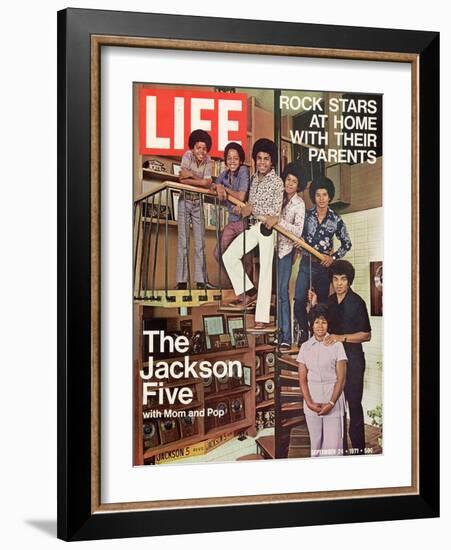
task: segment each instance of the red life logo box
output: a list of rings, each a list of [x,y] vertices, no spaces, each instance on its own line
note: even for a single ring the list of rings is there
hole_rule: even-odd
[[[212,139],[212,147],[209,154],[214,157],[223,157],[224,148],[229,142],[234,141],[240,143],[246,150],[247,114],[247,95],[242,93],[232,93],[201,91],[186,89],[141,88],[139,97],[140,109],[140,151],[142,155],[147,154],[179,156],[189,149],[188,142],[189,135],[193,130],[202,129],[208,132]]]

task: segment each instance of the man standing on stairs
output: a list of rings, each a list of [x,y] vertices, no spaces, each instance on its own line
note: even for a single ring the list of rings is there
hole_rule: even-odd
[[[303,252],[296,282],[295,293],[294,314],[300,329],[299,344],[308,339],[308,315],[307,311],[308,301],[308,291],[312,285],[320,303],[326,303],[328,298],[330,285],[328,269],[335,261],[341,258],[351,249],[352,245],[346,226],[341,217],[328,206],[335,196],[335,187],[333,181],[326,177],[320,177],[312,182],[309,188],[309,195],[314,206],[306,211],[303,235],[305,242],[324,255],[323,262],[303,250]],[[332,253],[334,236],[340,241],[340,247]]]
[[[183,290],[187,288],[187,282],[190,276],[188,266],[188,261],[190,250],[189,237],[190,225],[193,231],[195,254],[194,258],[195,270],[194,276],[197,283],[197,289],[211,289],[216,288],[208,282],[206,268],[204,245],[204,233],[205,229],[203,219],[202,203],[199,193],[182,191],[178,203],[178,241],[176,277],[178,290]],[[184,154],[181,161],[181,168],[179,179],[181,183],[192,186],[209,189],[212,183],[211,173],[213,164],[209,154],[212,144],[211,136],[201,128],[190,133],[189,140],[189,148]]]
[[[274,142],[266,138],[261,138],[254,143],[252,154],[256,171],[251,181],[249,195],[249,201],[242,207],[237,207],[240,215],[249,218],[250,227],[234,240],[223,255],[223,262],[237,298],[229,305],[242,309],[256,302],[255,321],[255,329],[264,330],[269,328],[272,284],[272,265],[273,261],[275,236],[272,227],[278,222],[283,200],[283,181],[276,175],[274,167],[277,162],[277,149]],[[258,246],[259,247],[260,265],[258,293],[249,277],[245,274],[241,257]]]
[[[344,390],[345,398],[348,404],[350,420],[349,431],[352,447],[349,451],[350,454],[364,454],[365,450],[364,418],[362,405],[365,365],[365,357],[362,344],[371,340],[371,328],[366,305],[363,299],[356,293],[351,288],[355,275],[355,270],[352,264],[345,260],[336,260],[329,269],[329,276],[335,292],[329,297],[328,306],[329,333],[325,340],[325,345],[331,345],[337,342],[342,342],[348,359],[347,375]],[[317,295],[310,290],[309,296],[314,306],[317,301]]]

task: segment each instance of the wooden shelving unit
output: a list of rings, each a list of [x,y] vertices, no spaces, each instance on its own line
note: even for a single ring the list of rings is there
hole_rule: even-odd
[[[157,454],[159,454],[172,451],[180,447],[180,441],[176,441],[165,445],[161,445],[157,448],[153,449],[148,449],[143,452],[143,461],[153,457]],[[198,442],[199,438],[198,433],[192,436],[183,440],[184,441],[183,445],[186,446],[192,445]]]
[[[260,344],[261,345],[257,345],[255,348],[256,353],[259,352],[268,352],[275,351],[275,345],[265,344]]]
[[[238,387],[227,390],[214,393],[204,396],[205,403],[212,400],[216,400],[223,399],[244,393],[249,391],[252,388],[249,386],[241,386],[243,387]]]
[[[218,437],[223,434],[232,432],[243,431],[250,426],[247,420],[237,422],[233,423],[224,425],[220,427],[209,430],[205,433],[208,439],[212,439]]]
[[[258,339],[259,343],[255,347],[256,357],[260,356],[260,367],[257,375],[257,358],[256,361],[256,386],[259,385],[260,389],[259,400],[255,405],[256,411],[256,427],[261,426],[262,421],[265,428],[269,427],[274,428],[273,419],[274,417],[272,413],[275,409],[275,401],[273,397],[269,398],[271,394],[268,395],[265,385],[269,380],[274,382],[275,372],[275,365],[266,364],[265,356],[269,353],[276,355],[276,346],[268,342],[269,334],[261,334]]]
[[[264,381],[269,379],[273,379],[274,377],[274,373],[268,373],[270,374],[260,375],[256,376],[256,381]]]
[[[136,271],[139,275],[134,280],[135,299],[134,312],[135,329],[134,350],[134,463],[139,465],[152,460],[157,454],[166,452],[232,433],[236,434],[244,432],[256,436],[255,424],[256,410],[267,410],[274,407],[274,399],[266,400],[256,405],[255,393],[257,381],[264,384],[268,380],[274,378],[274,373],[263,373],[256,378],[255,365],[255,353],[265,351],[275,351],[275,347],[267,345],[255,347],[255,334],[248,333],[249,347],[216,352],[207,352],[190,356],[190,362],[203,359],[213,362],[220,359],[237,358],[245,365],[251,367],[251,386],[232,387],[226,390],[205,394],[202,379],[190,380],[172,380],[165,383],[165,387],[195,386],[194,402],[187,406],[153,406],[146,409],[158,410],[166,408],[181,411],[197,410],[212,406],[219,400],[232,401],[235,397],[243,399],[245,415],[242,420],[207,429],[204,418],[196,417],[199,433],[167,444],[143,450],[143,422],[142,381],[139,375],[140,370],[148,366],[142,355],[142,337],[141,325],[144,310],[153,310],[153,318],[159,319],[177,316],[177,309],[182,308],[198,323],[192,330],[203,330],[203,326],[199,326],[199,318],[203,312],[209,314],[219,311],[218,294],[223,300],[227,290],[206,292],[194,290],[190,293],[191,298],[187,300],[187,291],[174,291],[177,255],[169,253],[177,250],[177,221],[159,216],[158,210],[142,211],[148,216],[143,218],[143,225],[136,223],[136,250],[142,250],[143,226],[147,227],[149,233],[155,234],[155,225],[160,224],[160,240],[152,240],[151,258],[164,258],[166,265],[165,269],[156,270],[150,283],[147,272]],[[161,193],[165,187],[165,182],[178,185],[179,177],[172,173],[174,164],[180,164],[181,156],[140,155],[138,148],[134,148],[134,195],[136,202],[149,193]],[[252,145],[260,137],[274,138],[274,126],[272,113],[257,105],[255,98],[250,96],[248,104],[248,127],[246,148],[246,162],[252,170],[253,164],[251,157]],[[216,227],[205,225],[205,247],[206,269],[209,281],[215,285],[224,284],[220,279],[214,254],[216,243]],[[171,191],[161,194],[161,205],[168,207],[169,217],[174,217]],[[254,321],[254,312],[240,312],[235,310],[228,313],[246,315],[246,326],[250,327]],[[179,360],[185,356],[174,356],[153,358],[168,362]],[[150,160],[159,160],[160,170],[145,167]],[[134,87],[134,105],[138,105],[139,88],[143,86],[137,83]],[[138,253],[136,263],[140,267],[142,258],[147,262],[148,257]],[[134,124],[134,140],[139,141],[138,126]],[[161,231],[166,225],[167,241],[161,238]],[[254,258],[255,279],[258,280],[258,264]],[[213,174],[217,174],[220,164],[216,158]],[[190,251],[190,264],[194,265],[193,249]],[[217,216],[212,215],[206,219],[212,224]],[[204,194],[204,204],[211,202],[211,198]],[[273,314],[276,307],[273,301]]]
[[[148,361],[144,361],[142,331],[138,331],[139,336],[135,343],[135,430],[134,461],[135,465],[141,465],[145,462],[152,462],[158,455],[187,447],[208,440],[231,434],[237,435],[246,432],[251,435],[255,435],[255,370],[252,366],[255,356],[255,342],[253,337],[249,337],[249,347],[208,352],[190,355],[190,362],[205,360],[213,363],[217,360],[238,359],[242,365],[251,367],[251,385],[244,385],[244,380],[240,381],[242,385],[223,390],[205,394],[203,378],[196,378],[169,380],[160,380],[153,377],[152,382],[164,381],[166,388],[173,388],[181,386],[193,386],[194,401],[187,405],[152,404],[143,406],[142,399],[142,380],[139,374],[141,370],[148,368]],[[144,449],[143,428],[144,424],[153,423],[158,428],[158,421],[172,420],[179,424],[182,419],[178,417],[144,418],[144,412],[149,411],[163,411],[168,408],[175,412],[188,411],[194,411],[193,419],[197,424],[197,433],[191,436],[178,439],[169,443],[155,445],[150,448]],[[217,407],[218,402],[225,401],[231,414],[231,403],[235,397],[243,401],[244,417],[238,421],[232,413],[229,423],[219,424],[216,418],[213,427],[207,427],[204,416],[195,416],[195,412]],[[135,303],[135,323],[141,326],[144,318],[160,318],[155,308]],[[193,331],[201,328],[202,314],[211,313],[211,305],[192,308]],[[182,360],[186,356],[178,354],[167,357],[154,357],[154,363],[161,361],[169,363]],[[178,435],[180,435],[180,425],[178,425]]]
[[[276,412],[276,429],[275,450],[277,458],[284,458],[288,457],[290,441],[292,441],[291,434],[291,430],[296,427],[301,427],[305,426],[305,417],[303,413],[303,398],[299,383],[298,365],[296,361],[296,354],[292,355],[286,354],[279,354],[277,358],[276,371],[276,388],[275,392]]]

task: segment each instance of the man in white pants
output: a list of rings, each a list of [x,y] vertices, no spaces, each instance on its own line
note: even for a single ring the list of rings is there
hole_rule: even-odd
[[[275,237],[272,228],[278,221],[283,201],[283,182],[275,173],[274,166],[277,161],[277,150],[274,142],[265,138],[256,141],[253,147],[252,155],[256,170],[250,185],[249,200],[244,207],[237,207],[238,211],[243,217],[250,216],[250,227],[233,241],[223,255],[223,262],[235,292],[238,298],[231,305],[238,308],[256,303],[255,324],[255,329],[265,329],[269,325],[272,282],[272,267]],[[244,271],[242,260],[243,255],[255,248],[259,245],[260,263],[260,271],[258,287],[258,296],[253,284]]]

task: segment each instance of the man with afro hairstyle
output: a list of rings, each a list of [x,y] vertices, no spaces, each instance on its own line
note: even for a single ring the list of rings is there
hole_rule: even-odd
[[[328,298],[328,311],[329,333],[325,339],[325,344],[329,346],[339,342],[343,344],[348,360],[348,364],[344,394],[348,404],[350,421],[349,426],[349,434],[352,445],[352,454],[365,454],[365,444],[364,417],[362,403],[363,389],[364,385],[365,359],[362,344],[371,340],[371,326],[365,301],[351,289],[355,275],[355,270],[352,264],[345,260],[338,260],[332,264],[328,274],[335,292]],[[317,300],[316,294],[310,291],[309,296],[314,307]],[[345,448],[347,448],[347,441],[345,437]]]
[[[341,217],[328,206],[335,196],[335,188],[333,182],[328,178],[323,176],[313,181],[309,189],[309,194],[314,206],[307,210],[304,224],[303,237],[305,242],[324,255],[325,259],[321,261],[314,256],[303,250],[300,266],[296,282],[295,295],[294,314],[299,326],[299,334],[298,343],[308,340],[308,318],[307,314],[308,292],[311,283],[320,303],[326,303],[328,298],[330,285],[329,276],[329,268],[335,260],[342,258],[351,248],[352,244],[346,226]],[[334,237],[337,237],[341,245],[333,254],[333,245]]]
[[[274,142],[266,138],[261,138],[254,143],[252,154],[255,165],[255,172],[251,181],[248,202],[242,207],[237,207],[237,213],[245,217],[249,216],[250,227],[234,240],[223,255],[223,262],[237,298],[231,305],[238,308],[242,308],[256,302],[255,321],[255,329],[264,330],[269,328],[272,284],[272,268],[275,236],[272,227],[278,222],[283,200],[283,182],[275,173],[274,166],[277,162],[277,150]],[[258,294],[252,282],[244,272],[242,256],[259,246],[260,264]]]
[[[215,248],[215,257],[218,262],[222,263],[222,256],[233,240],[247,228],[247,221],[235,212],[235,208],[233,204],[226,200],[228,195],[242,201],[246,200],[250,182],[249,169],[244,163],[245,159],[245,153],[243,147],[238,142],[229,142],[224,149],[224,160],[226,167],[217,178],[216,183],[212,185],[212,189],[216,191],[220,199],[225,201],[225,205],[229,213],[227,225],[223,229],[220,237],[220,241]],[[250,278],[252,275],[252,256],[249,254],[244,257],[245,270]]]
[[[177,284],[177,289],[187,289],[188,274],[187,259],[189,252],[189,228],[191,223],[193,232],[195,253],[194,257],[195,269],[194,274],[198,289],[215,288],[207,281],[206,266],[204,255],[204,227],[202,223],[201,201],[198,193],[182,192],[178,202],[178,246],[176,276]],[[197,129],[190,133],[188,144],[190,149],[185,152],[182,158],[179,179],[181,183],[206,188],[210,188],[212,181],[211,175],[212,169],[212,160],[208,154],[212,145],[211,137],[205,130]]]
[[[278,234],[278,297],[279,345],[280,351],[288,351],[291,347],[292,341],[290,296],[289,289],[293,262],[295,258],[294,242],[290,239]],[[282,176],[284,183],[284,192],[282,208],[279,225],[298,237],[302,237],[305,215],[305,205],[303,200],[297,193],[304,191],[306,183],[301,164],[297,161],[288,163],[284,170]]]

